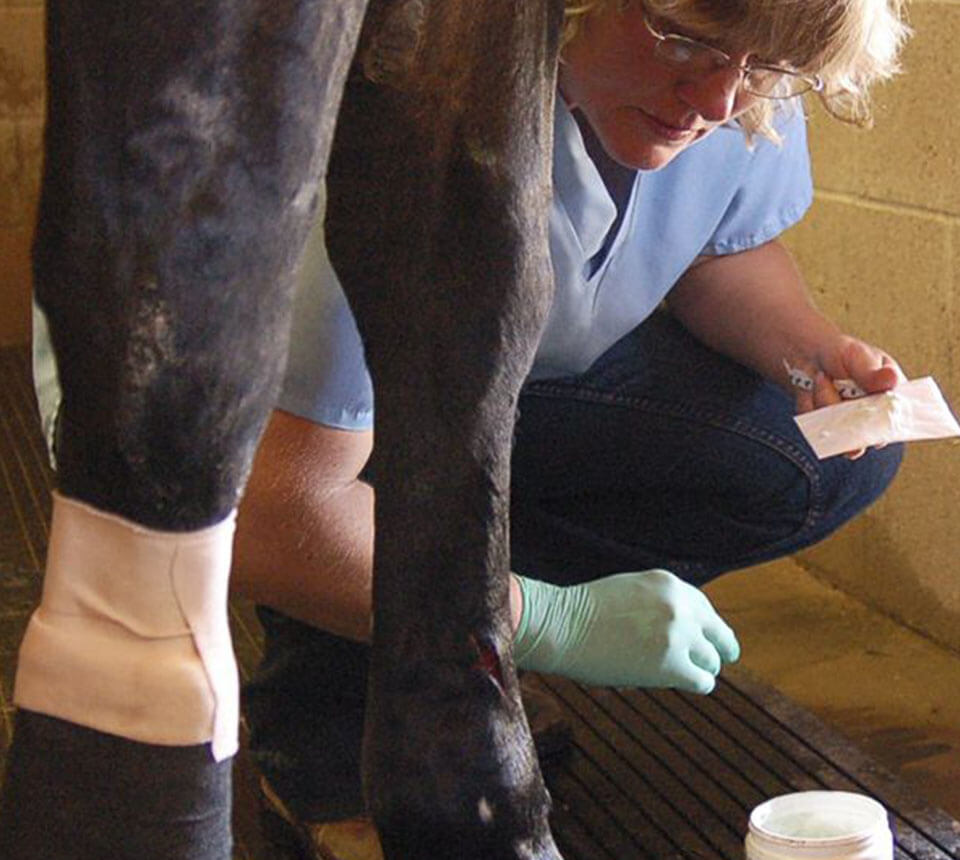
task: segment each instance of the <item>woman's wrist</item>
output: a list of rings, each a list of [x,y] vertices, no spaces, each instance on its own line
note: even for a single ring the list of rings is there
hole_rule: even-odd
[[[523,612],[523,593],[519,583],[517,574],[511,572],[509,576],[509,602],[511,622],[511,630],[515,637],[521,621]]]

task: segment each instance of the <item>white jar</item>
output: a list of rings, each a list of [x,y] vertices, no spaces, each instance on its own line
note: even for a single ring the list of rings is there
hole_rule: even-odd
[[[860,794],[834,791],[808,791],[776,797],[756,807],[751,814],[746,842],[746,860],[893,860],[893,840],[885,808],[875,800]]]

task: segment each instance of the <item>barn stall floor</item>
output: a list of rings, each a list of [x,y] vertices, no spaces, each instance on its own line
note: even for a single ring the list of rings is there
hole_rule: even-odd
[[[960,824],[927,801],[919,788],[915,756],[909,780],[895,773],[897,761],[878,762],[812,713],[739,667],[724,676],[713,696],[697,697],[671,692],[591,690],[548,676],[533,680],[556,697],[574,728],[570,751],[547,766],[546,775],[554,800],[554,830],[567,860],[705,858],[740,858],[749,809],[769,796],[797,790],[820,788],[860,791],[877,797],[893,813],[898,859],[960,858]],[[25,348],[0,348],[0,712],[3,718],[0,757],[9,745],[12,719],[12,685],[16,652],[28,615],[38,599],[49,515],[51,478],[39,432],[29,378],[29,359]],[[286,860],[285,856],[264,842],[259,827],[253,768],[241,750],[235,777],[235,860]],[[250,606],[235,600],[230,610],[241,675],[248,678],[260,654],[261,634]],[[960,789],[951,778],[937,796],[941,805],[960,810]],[[947,743],[927,739],[940,754],[947,746],[955,763],[956,751]],[[924,667],[910,666],[914,675]]]

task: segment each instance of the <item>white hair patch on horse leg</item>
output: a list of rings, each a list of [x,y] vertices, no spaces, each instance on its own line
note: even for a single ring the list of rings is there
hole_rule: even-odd
[[[235,519],[234,513],[213,527],[182,533],[155,531],[54,493],[54,510],[42,599],[30,621],[20,651],[14,695],[17,706],[143,743],[183,746],[211,742],[214,759],[222,760],[236,753],[238,742],[239,681],[228,627],[227,594]]]

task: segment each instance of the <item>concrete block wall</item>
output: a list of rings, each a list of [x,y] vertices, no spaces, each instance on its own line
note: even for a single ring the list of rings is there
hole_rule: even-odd
[[[956,410],[960,408],[960,6],[957,0],[913,0],[908,9],[915,35],[904,53],[904,75],[877,92],[875,128],[864,131],[848,128],[813,110],[811,142],[817,196],[811,214],[787,237],[820,304],[847,329],[889,350],[901,363],[909,376],[934,375]],[[953,440],[911,444],[901,473],[890,493],[865,515],[821,545],[801,554],[798,560],[814,574],[955,649],[960,649],[960,442]]]
[[[25,342],[29,339],[30,250],[41,161],[41,138],[44,100],[43,11],[42,0],[0,0],[0,346]]]

